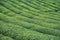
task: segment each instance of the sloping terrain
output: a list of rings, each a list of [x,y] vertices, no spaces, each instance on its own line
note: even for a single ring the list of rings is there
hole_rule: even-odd
[[[0,40],[60,40],[60,0],[1,0],[0,3]]]

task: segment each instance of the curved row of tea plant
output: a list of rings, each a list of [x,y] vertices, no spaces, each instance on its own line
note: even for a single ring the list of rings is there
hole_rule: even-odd
[[[0,36],[0,40],[15,40],[11,38],[3,35],[1,33]]]

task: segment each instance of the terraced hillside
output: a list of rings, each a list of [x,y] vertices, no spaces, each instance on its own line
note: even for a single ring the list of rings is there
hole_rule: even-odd
[[[0,0],[0,40],[60,40],[60,0]]]

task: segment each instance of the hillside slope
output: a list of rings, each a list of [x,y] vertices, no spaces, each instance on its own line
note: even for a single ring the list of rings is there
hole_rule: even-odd
[[[60,40],[60,0],[1,0],[0,3],[0,35],[1,33],[4,37],[8,37],[8,39],[4,39],[2,36],[0,39],[3,40],[9,40],[10,37],[10,40]]]

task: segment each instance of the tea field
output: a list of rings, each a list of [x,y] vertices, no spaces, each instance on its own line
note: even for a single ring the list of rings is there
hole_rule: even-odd
[[[60,40],[60,0],[0,0],[0,40]]]

